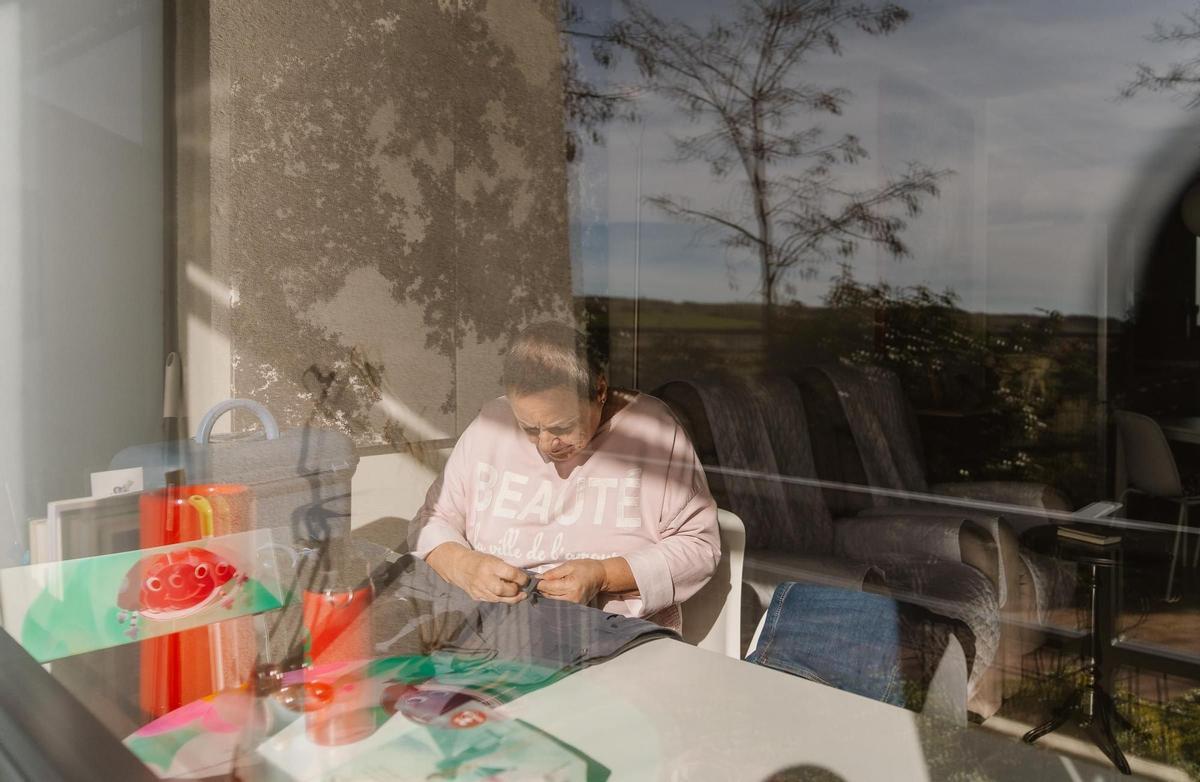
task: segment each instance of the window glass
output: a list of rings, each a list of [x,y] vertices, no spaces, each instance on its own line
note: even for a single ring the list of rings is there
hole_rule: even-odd
[[[873,563],[905,608],[954,595],[933,613],[971,625],[974,606],[999,600],[999,630],[993,650],[977,624],[967,709],[988,729],[1011,719],[1033,727],[1075,691],[1082,632],[1118,643],[1097,667],[1101,683],[1141,725],[1114,742],[1170,765],[1187,756],[1131,737],[1191,709],[1199,648],[1183,626],[1192,573],[1185,554],[1192,536],[1181,504],[1193,458],[1185,417],[1196,406],[1193,336],[1195,235],[1186,227],[1195,159],[1186,149],[1195,121],[1188,81],[1197,34],[1189,5],[969,3],[815,8],[768,4],[664,3],[569,7],[567,95],[579,145],[573,164],[572,238],[582,271],[575,287],[592,322],[608,330],[614,375],[663,394],[692,424],[717,497],[747,523],[746,616],[762,615],[784,564],[800,582],[826,577],[811,558]],[[1056,539],[1054,526],[1088,525],[1121,542],[1088,549]],[[1127,412],[1151,428],[1149,453],[1117,424]],[[992,597],[968,583],[982,571],[992,574]],[[979,537],[1000,552],[1000,564],[984,564]],[[796,608],[779,616],[801,627],[803,612]],[[926,638],[916,656],[940,648]],[[915,631],[901,622],[900,645]],[[940,535],[955,544],[935,554]]]
[[[353,3],[0,0],[0,535],[0,723],[0,775],[282,779],[736,779],[1200,775],[1200,399],[1200,17],[1192,0],[1147,3],[902,0],[501,0]]]

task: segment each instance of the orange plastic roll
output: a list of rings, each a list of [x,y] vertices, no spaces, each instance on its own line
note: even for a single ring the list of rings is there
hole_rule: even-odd
[[[246,678],[254,660],[253,630],[250,617],[242,617],[222,622],[217,633],[203,626],[140,642],[140,704],[147,717],[155,718]],[[164,489],[144,493],[139,500],[140,531],[139,544],[143,549],[191,541],[249,530],[254,526],[253,496],[248,487],[236,484],[196,484],[192,485],[170,485]]]

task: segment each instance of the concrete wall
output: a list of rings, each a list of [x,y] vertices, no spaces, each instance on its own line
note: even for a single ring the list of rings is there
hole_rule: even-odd
[[[181,24],[180,139],[207,122],[208,145],[180,145],[180,193],[201,203],[181,217],[181,296],[190,417],[229,394],[262,400],[286,425],[319,422],[348,431],[361,446],[405,451],[407,443],[455,436],[498,389],[499,355],[508,333],[527,319],[567,310],[570,293],[557,9],[551,0],[372,2],[357,3],[215,0],[180,8],[193,18]]]

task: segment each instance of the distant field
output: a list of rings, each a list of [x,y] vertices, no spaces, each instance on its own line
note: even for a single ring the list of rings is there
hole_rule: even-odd
[[[679,311],[675,312],[650,309],[643,309],[639,315],[639,327],[650,329],[720,330],[738,331],[759,329],[761,321],[702,312]]]
[[[680,302],[650,299],[641,301],[639,312],[639,327],[649,329],[692,331],[710,331],[721,330],[736,331],[759,330],[761,326],[761,307],[754,302],[708,303]],[[633,327],[634,308],[632,299],[584,297],[579,302],[592,313],[606,312],[609,328],[626,329]],[[1045,316],[1039,314],[981,313],[963,312],[962,317],[975,326],[996,333],[1007,331],[1019,324],[1038,320]],[[1064,318],[1062,325],[1062,336],[1091,336],[1097,333],[1099,323],[1095,317],[1072,315]],[[780,314],[784,323],[797,324],[823,318],[830,311],[824,306],[796,308],[785,308]],[[1110,321],[1109,328],[1116,326],[1116,321]]]
[[[722,304],[644,300],[640,303],[638,318],[640,328],[692,331],[708,331],[719,330],[736,331],[757,330],[762,326],[759,305],[742,303]],[[613,299],[604,301],[588,298],[584,303],[590,308],[601,306],[607,313],[610,328],[632,328],[635,310],[631,299]]]

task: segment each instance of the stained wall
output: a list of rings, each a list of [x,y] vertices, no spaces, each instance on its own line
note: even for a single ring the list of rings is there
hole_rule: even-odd
[[[508,334],[525,321],[567,311],[571,286],[566,220],[562,106],[555,2],[544,0],[306,2],[215,0],[207,4],[181,4],[178,30],[180,313],[191,418],[225,395],[263,401],[286,426],[313,422],[342,428],[368,451],[406,450],[411,442],[453,437],[469,423],[483,401],[498,394],[499,356]]]

